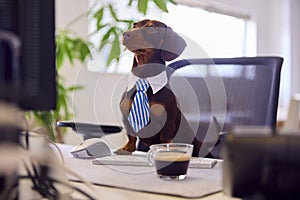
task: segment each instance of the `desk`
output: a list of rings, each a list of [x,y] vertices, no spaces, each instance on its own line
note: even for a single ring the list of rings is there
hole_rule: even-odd
[[[136,171],[137,167],[118,168],[118,170],[129,170],[121,172],[116,170],[111,174],[112,170],[105,166],[93,165],[91,159],[85,159],[87,160],[73,158],[69,152],[72,146],[58,144],[64,156],[65,166],[84,178],[89,181],[100,184],[95,186],[97,194],[97,198],[102,199],[131,199],[129,200],[152,199],[191,199],[185,195],[175,194],[177,196],[165,194],[166,193],[176,193],[176,191],[166,191],[162,190],[162,194],[153,193],[147,189],[149,187],[142,187],[161,181],[155,176],[155,172],[149,171],[151,168],[147,168],[149,172],[142,171],[143,175],[142,176],[144,181],[141,182],[141,175],[129,173],[131,171]],[[234,199],[220,192],[221,187],[222,167],[222,163],[221,161],[212,169],[189,169],[188,179],[180,182],[180,187],[187,191],[190,190],[191,196],[194,199],[229,199]],[[206,194],[203,196],[199,196],[200,193],[193,193],[190,185],[195,178],[201,179],[201,173],[207,173],[207,170],[214,170],[212,174],[216,175],[209,176],[207,181],[211,181],[215,180],[216,184],[211,183],[202,185],[199,181],[199,191],[203,187],[209,186],[209,188],[216,191],[211,194]],[[124,182],[122,186],[122,181],[127,178],[133,178],[136,176],[140,176],[139,182],[133,182],[128,187],[124,187]],[[166,190],[173,186],[178,188],[178,182],[169,181],[165,181]],[[82,189],[89,191],[88,187],[85,184],[72,181],[72,185],[78,186]],[[74,194],[75,198],[81,198],[79,193]],[[77,178],[70,176],[68,177],[72,180],[79,180]],[[139,168],[139,170],[145,170],[145,168]],[[199,177],[193,177],[198,173]],[[158,188],[153,187],[155,191]],[[108,178],[110,175],[114,177]],[[102,181],[106,179],[106,183]]]
[[[226,195],[225,195],[221,192],[200,198],[187,198],[171,196],[159,194],[149,193],[134,191],[127,190],[123,189],[100,186],[99,186],[94,187],[99,191],[98,196],[100,200],[153,200],[187,200],[191,199],[196,200],[238,200],[240,199],[230,197]],[[85,199],[84,197],[78,194],[75,194],[74,197],[76,199]],[[86,188],[84,185],[83,187],[81,183],[71,183],[77,186],[78,186],[82,189]]]

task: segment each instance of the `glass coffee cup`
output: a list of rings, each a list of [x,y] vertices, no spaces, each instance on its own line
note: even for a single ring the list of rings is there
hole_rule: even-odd
[[[156,171],[159,178],[171,180],[182,180],[186,178],[189,164],[192,155],[193,149],[193,145],[189,144],[177,143],[167,143],[163,144],[159,144],[151,145],[148,154],[148,159],[150,164],[155,166]]]

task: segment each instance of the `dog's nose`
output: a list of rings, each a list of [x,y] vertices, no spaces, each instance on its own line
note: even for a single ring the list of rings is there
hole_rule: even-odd
[[[126,38],[130,38],[131,37],[131,33],[126,31],[126,32],[123,33],[123,36],[126,40]]]

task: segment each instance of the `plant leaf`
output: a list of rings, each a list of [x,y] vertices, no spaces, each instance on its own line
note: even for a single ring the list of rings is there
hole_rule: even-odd
[[[84,40],[80,38],[76,38],[74,41],[74,53],[76,57],[77,58],[82,62],[84,62],[87,56],[91,56],[91,54],[88,44],[89,46],[89,43],[84,41]]]
[[[56,65],[58,70],[60,69],[64,60],[64,52],[63,54],[62,49],[60,44],[57,44],[56,49]]]
[[[177,3],[176,2],[172,0],[167,0],[170,2],[175,5],[177,5]]]
[[[97,32],[107,26],[108,25],[103,25],[99,23],[97,23],[96,26],[96,32]]]
[[[131,6],[133,2],[133,0],[129,0],[128,5],[129,6]]]
[[[156,5],[162,10],[165,12],[169,12],[168,11],[166,4],[164,0],[153,0]]]
[[[68,120],[70,116],[70,113],[68,107],[68,99],[66,98],[61,98],[60,101],[61,99],[61,104],[64,111],[62,117],[66,120]]]
[[[69,87],[68,86],[67,91],[71,91],[69,92],[73,91],[80,90],[84,88],[84,86],[80,85],[74,85]]]
[[[98,19],[96,20],[101,22],[103,18],[104,11],[104,7],[103,7],[97,11],[93,16],[93,18]]]
[[[115,21],[118,21],[119,20],[115,11],[114,10],[113,6],[110,4],[109,7],[110,13],[112,17],[113,17]]]
[[[55,141],[55,132],[53,126],[53,116],[50,111],[34,111],[33,113],[35,118],[38,122],[39,123],[47,130],[48,134],[48,135],[52,141]]]
[[[115,32],[115,37],[113,42],[112,43],[112,44],[109,56],[107,60],[107,66],[109,66],[112,61],[112,60],[117,59],[120,55],[120,44],[119,39],[117,34]]]
[[[111,27],[103,37],[100,45],[99,50],[101,50],[108,42],[108,40],[112,32],[115,31],[115,27]]]
[[[138,11],[143,14],[146,15],[147,8],[148,4],[148,0],[138,0]]]
[[[109,25],[107,24],[101,24],[100,23],[99,28],[97,24],[97,29],[90,33],[89,33],[88,37],[89,37],[95,34],[99,33],[100,30]]]
[[[132,20],[126,20],[120,19],[119,22],[123,22],[128,24],[131,25],[135,22]]]
[[[98,31],[102,29],[104,26],[105,28],[105,26],[101,24],[103,17],[104,11],[104,7],[103,7],[95,13],[93,17],[94,18],[96,19],[96,31]]]
[[[63,48],[71,64],[73,65],[73,58],[72,51],[73,53],[72,49],[73,45],[73,41],[70,37],[66,37],[63,45]]]

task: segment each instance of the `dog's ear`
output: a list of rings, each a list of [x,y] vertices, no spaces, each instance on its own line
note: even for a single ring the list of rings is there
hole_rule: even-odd
[[[165,61],[169,61],[173,60],[179,56],[184,50],[186,46],[186,43],[183,38],[176,33],[169,27],[166,30],[166,35],[162,45],[161,52],[161,56]]]

